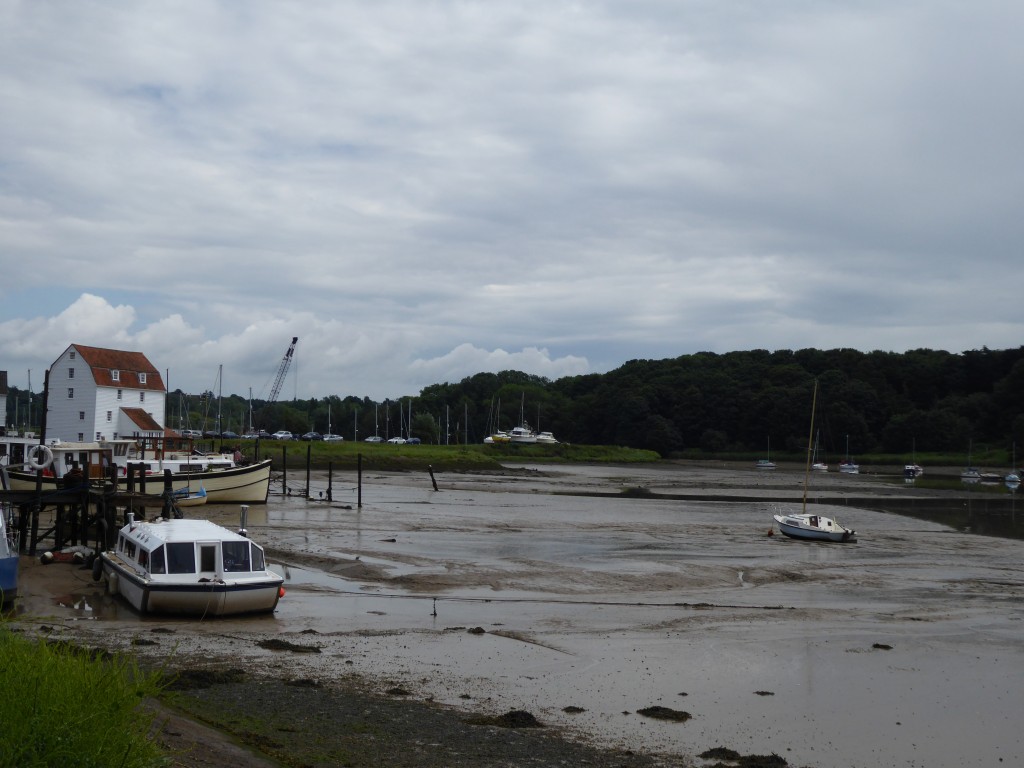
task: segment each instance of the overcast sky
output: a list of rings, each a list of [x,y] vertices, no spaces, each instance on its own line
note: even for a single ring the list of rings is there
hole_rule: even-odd
[[[13,386],[41,389],[44,371],[73,343],[143,352],[176,389],[266,397],[292,336],[300,337],[282,399],[333,394],[393,398],[482,371],[516,369],[548,377],[607,371],[635,358],[667,358],[700,351],[853,347],[862,350],[1015,348],[1024,343],[1024,90],[1024,4],[1007,1],[641,0],[610,2],[387,0],[352,2],[0,0],[0,363]]]

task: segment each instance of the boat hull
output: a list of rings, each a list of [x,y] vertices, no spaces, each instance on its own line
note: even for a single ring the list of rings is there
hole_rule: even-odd
[[[240,503],[257,504],[266,503],[269,491],[271,460],[267,460],[250,465],[197,472],[171,473],[172,492],[188,492],[188,489],[201,486],[206,490],[206,503]],[[36,486],[36,473],[13,470],[9,470],[11,490],[34,490]],[[149,475],[146,479],[145,492],[159,494],[164,490],[164,479],[162,475]],[[43,476],[42,487],[44,492],[57,490],[58,478]],[[141,484],[137,483],[136,489],[142,492]]]
[[[16,553],[0,557],[0,609],[9,609],[18,593],[18,581],[19,557]]]
[[[109,593],[122,596],[138,613],[154,613],[187,616],[221,616],[274,612],[280,598],[283,577],[265,577],[214,581],[156,581],[151,577],[142,576],[119,563],[113,554],[101,553],[103,573]]]
[[[855,542],[855,532],[840,525],[831,519],[821,516],[801,514],[799,515],[775,515],[774,519],[779,526],[780,531],[787,537],[804,540],[842,543]]]

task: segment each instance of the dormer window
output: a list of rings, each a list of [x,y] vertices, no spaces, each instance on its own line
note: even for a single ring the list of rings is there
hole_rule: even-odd
[[[143,372],[138,374],[139,382],[141,385],[145,385],[147,382],[147,374]]]
[[[115,369],[111,371],[112,376],[112,380],[116,382],[120,381],[120,371],[116,369]]]

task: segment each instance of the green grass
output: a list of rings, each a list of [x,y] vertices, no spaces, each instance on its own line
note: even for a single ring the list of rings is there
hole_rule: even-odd
[[[168,764],[163,750],[147,736],[156,716],[142,704],[160,690],[158,674],[143,673],[130,659],[93,654],[62,643],[23,637],[11,630],[10,623],[0,621],[0,766],[15,768],[148,768]]]

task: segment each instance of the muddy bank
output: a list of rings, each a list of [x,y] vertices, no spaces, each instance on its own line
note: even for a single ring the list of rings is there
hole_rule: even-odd
[[[787,506],[803,479],[795,472],[676,467],[521,467],[511,474],[439,475],[437,492],[426,475],[367,473],[361,509],[335,479],[333,504],[321,501],[315,476],[309,499],[293,495],[249,512],[250,535],[268,545],[289,591],[273,616],[217,621],[169,620],[136,616],[104,595],[87,577],[64,585],[64,599],[40,606],[50,625],[83,643],[106,643],[154,660],[171,656],[185,668],[224,667],[245,670],[245,689],[303,681],[307,693],[336,691],[358,679],[367,695],[439,708],[465,720],[526,712],[555,732],[612,755],[702,766],[700,755],[721,747],[746,756],[781,755],[792,765],[822,768],[900,764],[911,766],[1022,764],[1024,752],[1014,717],[1024,704],[1024,650],[1019,631],[1024,615],[1022,542],[977,536],[946,525],[848,504],[850,498],[924,499],[920,491],[871,476],[828,477],[815,507],[858,530],[856,545],[815,545],[771,536],[773,511]],[[209,507],[202,514],[229,525],[236,523],[238,509]],[[650,494],[623,495],[621,488],[647,488]],[[961,715],[969,710],[973,723],[965,732]],[[667,498],[691,493],[720,498]]]

